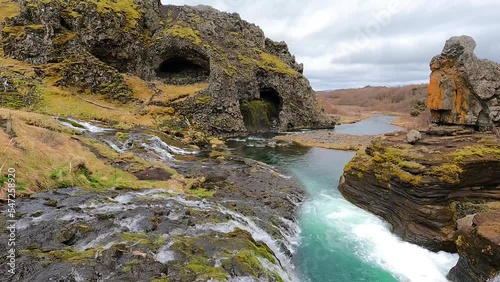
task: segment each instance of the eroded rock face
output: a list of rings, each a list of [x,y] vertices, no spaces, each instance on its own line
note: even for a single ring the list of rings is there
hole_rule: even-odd
[[[433,122],[440,124],[473,126],[479,129],[487,128],[492,122],[495,126],[500,124],[500,64],[487,60],[478,59],[473,52],[477,44],[469,35],[460,37],[453,37],[447,41],[441,54],[433,58],[430,65],[432,71],[428,97],[428,106],[431,110]]]
[[[275,42],[267,38],[259,27],[243,20],[238,15],[221,12],[207,6],[188,7],[164,6],[158,0],[90,1],[77,0],[63,1],[21,1],[21,12],[19,16],[8,19],[2,33],[5,55],[37,65],[44,69],[47,65],[58,64],[58,68],[64,70],[64,75],[51,72],[45,73],[63,81],[58,84],[78,87],[122,101],[132,100],[128,86],[120,82],[122,75],[126,73],[135,75],[145,80],[158,80],[168,84],[182,84],[207,83],[207,88],[184,100],[171,105],[200,128],[215,133],[236,133],[256,131],[274,131],[299,128],[316,128],[333,127],[334,123],[323,112],[307,79],[302,75],[303,66],[297,63],[284,42]],[[90,75],[82,73],[81,64],[64,63],[69,59],[92,64]],[[105,74],[109,77],[103,82],[97,74]],[[268,93],[273,93],[274,97],[269,98]],[[255,121],[257,115],[262,119]]]
[[[459,253],[460,261],[448,276],[453,281],[488,281],[500,273],[500,268],[498,256],[500,230],[498,224],[500,207],[500,145],[493,134],[476,133],[457,136],[440,137],[423,133],[421,140],[414,145],[406,144],[405,135],[385,136],[375,140],[364,152],[360,151],[346,167],[340,190],[345,197],[355,204],[384,218],[393,226],[393,231],[405,240],[425,247],[434,251],[444,250]]]

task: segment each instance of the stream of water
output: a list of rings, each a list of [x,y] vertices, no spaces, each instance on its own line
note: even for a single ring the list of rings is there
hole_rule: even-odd
[[[344,167],[356,153],[316,148],[309,149],[301,148],[271,148],[252,145],[252,138],[244,142],[235,142],[231,144],[240,153],[247,157],[268,163],[289,173],[302,183],[308,196],[299,213],[299,224],[301,229],[300,244],[295,256],[297,269],[303,281],[320,282],[337,281],[354,281],[385,282],[396,281],[429,282],[447,281],[446,274],[457,262],[459,256],[442,252],[434,253],[415,245],[404,242],[391,233],[389,225],[378,217],[355,206],[343,198],[337,188]],[[400,129],[391,125],[392,117],[380,116],[354,124],[338,126],[336,131],[351,134],[380,134]]]

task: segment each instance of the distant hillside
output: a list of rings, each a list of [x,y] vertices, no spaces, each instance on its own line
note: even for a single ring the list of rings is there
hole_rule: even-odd
[[[419,116],[426,111],[426,107],[427,91],[428,85],[424,84],[420,85],[411,85],[399,87],[375,87],[369,86],[358,89],[346,89],[331,91],[321,91],[317,92],[317,98],[320,103],[328,114],[339,116],[341,123],[348,123],[369,117],[375,113],[388,113],[397,114],[405,116]],[[426,119],[422,116],[421,119]]]

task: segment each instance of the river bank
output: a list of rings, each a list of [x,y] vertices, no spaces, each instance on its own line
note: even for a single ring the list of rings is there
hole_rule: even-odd
[[[356,151],[367,146],[375,139],[376,135],[382,134],[388,132],[399,131],[404,130],[404,128],[392,125],[397,118],[393,116],[377,115],[353,124],[338,125],[334,130],[328,130],[306,131],[283,135],[274,137],[275,140],[283,142],[292,142],[307,147],[316,147],[328,149],[351,151]]]

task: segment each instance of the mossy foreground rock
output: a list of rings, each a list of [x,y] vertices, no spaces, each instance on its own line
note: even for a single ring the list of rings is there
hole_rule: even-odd
[[[127,85],[123,83],[123,74],[132,74],[148,81],[156,80],[168,84],[183,85],[207,82],[207,88],[171,105],[201,129],[217,133],[265,132],[299,128],[316,128],[333,127],[333,122],[323,113],[307,80],[302,74],[303,66],[297,63],[284,42],[275,42],[265,37],[261,29],[243,20],[236,14],[223,13],[207,6],[188,7],[164,6],[157,0],[127,0],[121,1],[97,0],[21,0],[19,15],[7,19],[2,31],[3,50],[7,56],[36,65],[45,70],[45,75],[54,77],[60,86],[75,87],[90,91],[124,103],[133,102],[134,97]],[[252,123],[253,112],[248,112],[245,105],[255,101],[271,104],[272,112],[263,123]],[[55,63],[56,68],[47,68]]]

